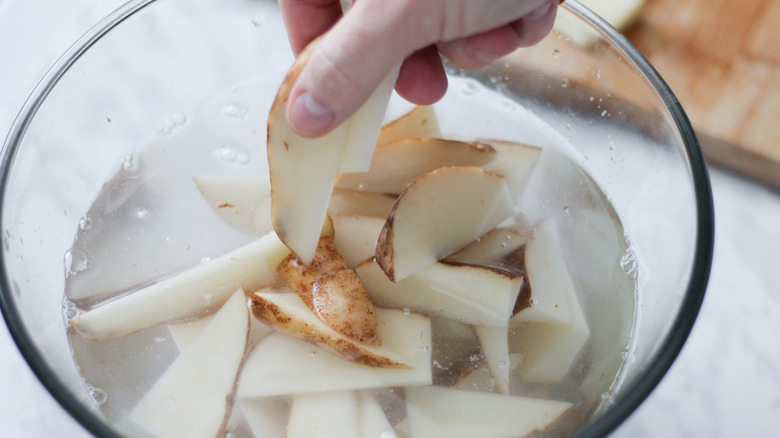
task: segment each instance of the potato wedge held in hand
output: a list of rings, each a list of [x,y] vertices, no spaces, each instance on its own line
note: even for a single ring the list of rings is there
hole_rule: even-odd
[[[341,171],[363,171],[368,169],[394,81],[394,77],[389,77],[390,86],[382,86],[355,114],[329,133],[319,138],[305,138],[298,135],[288,124],[285,117],[285,110],[292,88],[318,40],[314,40],[298,57],[289,71],[278,92],[268,118],[268,134],[267,149],[271,181],[272,223],[278,237],[308,266],[314,254],[337,174]]]
[[[278,271],[282,277],[312,312],[330,328],[352,340],[373,345],[380,345],[381,341],[378,336],[376,318],[373,311],[373,305],[361,281],[340,255],[330,237],[320,237],[317,250],[309,267],[304,266],[292,253],[279,264]]]
[[[399,281],[425,268],[467,245],[496,226],[514,213],[513,206],[504,178],[477,167],[465,166],[450,166],[436,169],[417,179],[399,198],[387,219],[377,244],[376,261],[390,280]]]

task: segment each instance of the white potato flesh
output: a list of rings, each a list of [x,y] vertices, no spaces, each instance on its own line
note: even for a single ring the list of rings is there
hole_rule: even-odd
[[[355,269],[373,302],[378,306],[400,309],[407,309],[433,317],[447,318],[465,323],[501,327],[506,327],[512,308],[510,304],[507,308],[512,293],[516,298],[518,290],[512,291],[515,287],[505,288],[492,297],[486,296],[485,304],[479,308],[445,293],[441,290],[432,287],[430,280],[421,275],[414,275],[394,283],[390,281],[375,261],[371,260],[360,264]],[[481,309],[485,308],[493,308],[490,312]],[[441,267],[445,269],[450,267]]]
[[[315,344],[328,351],[354,362],[378,367],[407,368],[404,357],[400,356],[394,349],[384,345],[363,343],[353,340],[336,331],[313,312],[296,293],[277,293],[261,291],[252,294],[252,309],[254,316],[276,330],[289,336]]]
[[[230,225],[249,234],[264,235],[272,231],[271,218],[271,198],[270,181],[267,177],[255,176],[200,176],[195,178],[195,182],[204,198],[220,218]]]
[[[276,276],[276,267],[290,252],[273,232],[249,244],[178,274],[79,314],[70,320],[70,325],[87,338],[98,339],[116,338],[165,323],[191,319],[206,315],[219,308],[237,288],[252,290],[260,286],[271,284]]]
[[[338,357],[312,344],[278,333],[273,333],[262,340],[248,356],[243,369],[238,388],[238,397],[254,397],[312,392],[346,390],[411,385],[428,385],[432,383],[431,364],[431,335],[430,320],[422,315],[408,314],[398,310],[375,308],[383,347],[390,349],[410,367],[406,369],[378,368],[357,364]]]
[[[215,315],[210,315],[203,318],[177,323],[168,324],[168,328],[172,338],[180,352],[184,350],[197,336],[206,326]],[[250,328],[248,344],[250,347],[255,345],[264,337],[274,331],[272,329],[255,318],[250,318]]]
[[[254,436],[266,438],[285,438],[290,408],[290,397],[280,396],[278,397],[246,398],[237,400],[237,404],[250,429]]]
[[[503,260],[514,252],[520,249],[531,235],[530,231],[518,228],[496,228],[479,237],[479,239],[471,243],[460,250],[448,256],[445,260],[468,264],[504,267],[510,271],[522,269],[522,266],[507,266]]]
[[[495,154],[492,148],[482,143],[473,143],[437,138],[410,138],[382,145],[376,148],[370,167],[367,172],[353,173],[343,173],[338,176],[335,186],[346,189],[399,195],[418,178],[429,172],[442,167],[459,165],[472,166],[480,166],[491,162],[494,158]]]
[[[509,394],[510,366],[508,338],[508,328],[498,327],[474,326],[474,330],[479,341],[480,347],[486,361],[487,366],[495,383],[495,391],[502,394]]]
[[[368,216],[386,218],[389,214],[397,198],[396,196],[372,192],[364,192],[342,189],[335,189],[330,201],[328,212],[331,216],[336,215],[353,215]]]
[[[560,382],[566,374],[591,334],[581,307],[563,256],[556,224],[553,220],[546,220],[538,225],[533,240],[528,242],[526,250],[526,262],[528,279],[531,287],[531,306],[520,311],[511,319],[509,328],[511,351],[522,354],[524,358],[518,366],[518,371],[524,380],[533,382],[548,383]]]
[[[474,437],[489,438],[506,438],[523,436],[536,430],[542,430],[557,419],[571,407],[571,403],[456,389],[432,386],[406,388],[407,411],[410,425],[411,436],[427,437],[470,438]]]
[[[494,159],[489,163],[483,166],[486,170],[502,175],[506,178],[508,188],[512,196],[513,201],[517,202],[520,198],[525,187],[525,184],[535,167],[541,155],[542,150],[537,147],[516,143],[494,140],[486,141],[495,151]]]
[[[354,269],[360,263],[375,256],[377,241],[382,228],[385,222],[384,218],[366,216],[348,215],[331,215],[334,228],[334,243],[338,251],[344,259],[349,267]]]
[[[389,101],[400,71],[400,64],[383,80],[359,110],[344,123],[348,125],[343,156],[339,172],[363,172],[369,168],[374,150],[378,139]]]
[[[181,353],[133,409],[129,415],[129,419],[157,437],[214,437],[223,427],[227,419],[229,395],[233,392],[237,374],[246,351],[249,322],[249,315],[246,296],[242,290],[237,290],[188,348]]]
[[[466,375],[464,376],[453,385],[451,387],[455,389],[474,391],[495,392],[497,383],[492,374],[487,366],[483,364]]]
[[[377,399],[371,394],[366,391],[358,391],[357,395],[359,414],[359,437],[387,438],[394,438],[397,436],[381,406]]]
[[[436,137],[440,135],[440,128],[437,115],[432,105],[418,105],[401,117],[393,121],[382,126],[377,143],[378,146],[396,141],[413,138]]]
[[[294,395],[287,429],[287,438],[360,438],[359,427],[359,411],[357,397],[355,391],[336,391],[332,392],[304,393]]]
[[[353,170],[367,170],[375,146],[387,101],[377,103],[374,96],[349,119],[324,136],[316,138],[307,138],[300,136],[288,125],[285,115],[285,109],[292,87],[315,45],[316,40],[299,55],[282,84],[270,111],[268,119],[268,138],[267,147],[271,186],[272,210],[272,224],[279,237],[306,266],[310,263],[315,251],[325,217],[336,177],[343,164]],[[365,161],[363,168],[358,169],[356,163],[361,160]],[[353,119],[361,122],[352,124]],[[377,108],[383,109],[381,115]]]
[[[377,246],[377,262],[392,281],[398,281],[418,272],[467,245],[494,228],[500,223],[513,215],[513,207],[504,178],[477,167],[467,166],[453,166],[436,169],[419,178],[399,197],[381,233]]]

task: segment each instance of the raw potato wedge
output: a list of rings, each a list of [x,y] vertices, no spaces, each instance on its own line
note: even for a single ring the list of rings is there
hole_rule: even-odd
[[[362,262],[375,257],[376,251],[376,245],[381,231],[386,219],[377,217],[350,215],[332,215],[332,220],[334,228],[334,243],[338,251],[343,257],[349,267],[353,269]]]
[[[249,315],[246,296],[242,290],[237,290],[188,348],[179,355],[130,413],[129,419],[154,435],[161,438],[196,437],[212,438],[218,434],[227,420],[229,395],[233,392],[238,372],[246,351],[249,323]]]
[[[345,359],[357,363],[374,367],[401,368],[408,367],[399,356],[390,349],[385,347],[356,342],[345,337],[331,328],[314,315],[297,294],[289,293],[276,293],[265,290],[252,294],[252,310],[255,317],[278,331],[299,339],[315,344]]]
[[[382,193],[368,192],[364,192],[341,189],[335,189],[330,201],[328,212],[330,216],[341,215],[356,215],[386,218],[391,210],[397,198],[396,196],[388,195]]]
[[[545,400],[431,386],[429,387],[410,387],[405,389],[411,434],[413,437],[486,438],[520,437],[537,430],[542,431],[571,408],[572,403],[549,400]]]
[[[437,261],[464,247],[495,227],[514,213],[513,206],[504,178],[477,167],[465,166],[453,166],[436,169],[417,179],[399,198],[387,219],[377,244],[376,261],[391,281],[399,281],[426,268]]]
[[[238,397],[259,397],[307,392],[331,391],[415,385],[430,385],[432,381],[431,358],[431,320],[415,313],[407,314],[400,310],[375,308],[383,344],[380,351],[387,356],[392,355],[409,367],[403,368],[376,368],[347,361],[307,342],[279,333],[273,333],[262,340],[250,353],[243,368],[238,389]],[[308,311],[301,302],[300,306]]]
[[[164,323],[196,318],[207,314],[219,308],[238,287],[250,290],[273,283],[278,265],[290,252],[273,232],[252,243],[192,268],[180,274],[170,277],[78,315],[69,321],[71,326],[84,336],[93,339],[107,339],[131,334]]]
[[[271,217],[270,180],[266,177],[234,176],[201,176],[194,179],[197,186],[204,198],[220,218],[230,225],[249,234],[265,235],[272,230]]]
[[[320,237],[318,248],[309,267],[304,266],[292,253],[279,264],[278,270],[281,276],[313,313],[329,327],[344,336],[357,342],[380,345],[381,341],[378,337],[376,319],[373,312],[373,306],[363,284],[339,253],[330,237]]]
[[[336,183],[337,188],[399,195],[418,178],[427,173],[439,168],[449,166],[482,166],[494,161],[495,151],[488,144],[480,142],[465,142],[431,137],[406,139],[378,146],[375,151],[369,171],[357,173],[343,173],[338,176]]]
[[[357,396],[359,416],[359,437],[395,438],[397,436],[381,406],[377,399],[367,391],[358,391]]]
[[[525,183],[533,171],[541,155],[542,149],[533,146],[517,143],[495,140],[488,140],[484,143],[492,147],[495,152],[494,159],[482,167],[485,169],[505,177],[510,192],[512,196],[513,201],[517,202],[520,198],[525,187]]]
[[[517,296],[518,291],[513,283],[514,279],[502,279],[498,277],[491,277],[489,281],[496,289],[487,289],[496,293],[481,297],[483,302],[478,307],[471,303],[479,302],[481,289],[470,291],[474,294],[470,303],[452,295],[468,296],[469,288],[464,288],[448,294],[441,290],[435,280],[426,277],[424,272],[394,283],[390,281],[374,260],[369,260],[358,265],[355,270],[365,285],[371,299],[377,306],[401,309],[406,308],[418,313],[456,320],[464,323],[500,327],[506,327],[514,303],[513,298]],[[436,264],[427,269],[439,269],[439,274],[434,277],[446,276],[446,272],[457,273],[457,269],[443,264]]]
[[[508,329],[501,327],[474,326],[474,330],[479,341],[482,352],[484,354],[487,366],[494,381],[496,392],[503,394],[509,394],[509,385],[510,365],[508,335]]]
[[[561,382],[588,339],[590,332],[564,259],[555,221],[549,219],[537,225],[534,239],[528,242],[526,250],[526,267],[530,288],[530,300],[532,305],[520,311],[509,322],[509,344],[513,353],[520,353],[524,358],[518,366],[518,371],[523,379],[530,382],[549,383]]]
[[[432,106],[428,105],[418,105],[409,112],[397,119],[382,126],[377,142],[377,146],[401,140],[413,138],[436,137],[440,135],[440,128],[436,114]]]
[[[359,427],[359,408],[356,393],[352,391],[336,391],[332,392],[306,393],[294,394],[287,430],[287,438],[361,438]]]
[[[268,117],[268,135],[267,148],[270,173],[272,206],[271,213],[273,227],[279,237],[306,266],[310,263],[315,251],[337,174],[346,168],[352,171],[368,169],[389,96],[389,91],[384,86],[387,96],[375,93],[352,117],[324,136],[317,138],[304,138],[295,133],[286,121],[285,110],[291,89],[318,40],[314,40],[298,57],[288,73],[279,90]]]
[[[189,346],[192,342],[202,331],[213,318],[215,315],[210,315],[203,318],[189,321],[168,324],[168,328],[172,338],[180,352]],[[262,323],[255,318],[250,318],[250,325],[248,345],[250,348],[257,344],[261,339],[274,331],[269,327]]]
[[[277,397],[247,398],[238,398],[237,405],[246,420],[247,424],[254,436],[266,438],[286,438],[286,429],[289,417],[290,403],[289,397],[281,396]]]

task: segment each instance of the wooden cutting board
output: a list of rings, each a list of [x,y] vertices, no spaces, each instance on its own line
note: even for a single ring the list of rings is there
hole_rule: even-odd
[[[624,33],[657,69],[679,99],[697,132],[705,155],[710,162],[745,174],[780,189],[780,0],[648,0],[637,22]]]

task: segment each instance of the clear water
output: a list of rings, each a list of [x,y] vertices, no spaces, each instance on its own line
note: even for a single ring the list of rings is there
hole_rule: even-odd
[[[261,77],[219,95],[188,112],[172,114],[146,144],[133,154],[120,158],[114,178],[106,182],[91,208],[83,214],[71,249],[65,254],[66,274],[64,313],[68,318],[107,299],[120,296],[254,240],[258,237],[233,228],[217,217],[196,188],[193,177],[211,175],[268,175],[264,145],[266,116],[278,83]],[[632,254],[620,223],[604,195],[588,175],[567,139],[518,104],[489,90],[472,79],[452,78],[450,94],[435,107],[445,137],[467,140],[478,138],[510,140],[544,147],[545,152],[528,185],[520,206],[522,222],[532,224],[551,216],[559,223],[564,253],[591,335],[570,372],[560,385],[514,383],[511,391],[516,394],[575,402],[574,412],[549,433],[563,433],[607,404],[627,354],[634,319],[636,272]],[[93,399],[107,418],[135,437],[145,434],[127,419],[128,413],[179,353],[165,325],[122,338],[102,341],[90,341],[69,330],[74,359]],[[433,368],[436,381],[446,382],[453,379],[455,356],[465,354],[475,365],[484,361],[477,344],[444,337],[433,342]],[[399,99],[392,102],[387,119],[400,115],[410,107]],[[398,404],[398,398],[389,389],[383,397],[389,410]],[[231,436],[244,436],[248,429],[241,425]]]

